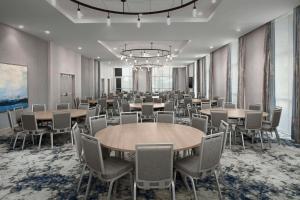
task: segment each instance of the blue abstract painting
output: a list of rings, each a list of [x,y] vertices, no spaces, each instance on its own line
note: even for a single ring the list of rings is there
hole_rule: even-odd
[[[0,112],[4,112],[8,110],[12,110],[17,107],[21,107],[26,108],[28,107],[28,99],[27,76],[27,67],[25,66],[16,65],[8,64],[4,64],[0,63]]]

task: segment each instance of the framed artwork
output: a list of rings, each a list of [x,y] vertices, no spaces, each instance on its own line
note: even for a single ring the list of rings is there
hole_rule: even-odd
[[[28,106],[28,93],[27,66],[25,66],[10,64],[0,63],[0,112],[4,112],[8,110],[12,110],[15,108],[20,107],[27,108]]]

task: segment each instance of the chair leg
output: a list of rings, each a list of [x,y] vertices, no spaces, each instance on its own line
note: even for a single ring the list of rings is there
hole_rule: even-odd
[[[268,136],[268,132],[263,132],[261,133],[266,133],[267,138],[268,140],[269,148],[271,148],[271,144],[269,134]]]
[[[130,187],[132,194],[134,193],[133,188],[132,186],[134,181],[133,178],[133,174],[131,173],[129,173],[130,179]]]
[[[137,193],[137,189],[136,182],[134,182],[133,187],[133,199],[136,200]]]
[[[242,143],[244,151],[245,149],[244,138],[243,133],[241,133]]]
[[[31,137],[33,145],[34,145],[34,137],[32,133],[31,136]]]
[[[281,144],[279,135],[277,129],[274,130],[277,140],[278,144],[280,145]]]
[[[15,147],[19,134],[20,133],[17,133],[14,141],[13,148],[14,150],[15,148]]]
[[[176,182],[177,172],[178,171],[174,170],[174,177],[173,175],[174,179],[174,184],[176,187]]]
[[[197,194],[194,181],[192,177],[188,176],[189,179],[191,180],[193,189],[194,195],[195,200],[198,200]]]
[[[85,195],[85,200],[86,200],[88,196],[91,183],[92,177],[92,170],[91,172],[90,170],[89,175],[88,183]]]
[[[114,183],[114,181],[111,181],[109,185],[108,195],[107,199],[110,200],[111,199],[111,195]]]
[[[262,133],[263,132],[259,131],[260,140],[261,144],[261,150],[263,150],[263,146]]]
[[[71,142],[72,146],[74,145],[74,141],[72,131],[70,131]]]
[[[217,171],[215,170],[214,169],[214,173],[216,180],[218,190],[219,198],[221,200],[222,198],[222,196],[219,183]]]
[[[231,143],[232,132],[230,130],[229,135],[229,147],[231,150],[232,141]]]
[[[176,199],[175,192],[175,186],[174,181],[171,182],[172,192],[172,200],[175,200]]]
[[[51,143],[51,149],[53,149],[53,133],[50,133]]]
[[[39,143],[38,150],[42,149],[41,148],[41,143],[43,135],[43,133],[40,134]]]
[[[77,188],[77,192],[79,192],[79,191],[83,177],[86,167],[86,164],[84,164],[82,170],[80,177],[80,178]]]
[[[24,136],[22,146],[22,151],[24,148],[26,138],[26,134],[24,134]]]

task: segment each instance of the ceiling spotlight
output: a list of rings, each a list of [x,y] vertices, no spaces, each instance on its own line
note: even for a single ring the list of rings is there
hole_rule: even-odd
[[[146,63],[148,63],[149,62],[147,58]]]
[[[43,31],[46,32],[44,33],[49,35],[51,32],[48,30]]]
[[[134,60],[134,63],[137,63],[137,60]]]
[[[138,14],[137,24],[137,28],[140,28],[141,27],[141,23],[140,16]]]
[[[123,58],[125,57],[121,56],[121,60],[125,59]]]
[[[80,46],[76,49],[81,50],[82,50],[82,47]]]
[[[177,48],[173,50],[177,52],[179,50]]]
[[[80,7],[78,3],[77,14],[77,18],[80,19],[84,16],[83,15],[80,9]]]
[[[126,58],[125,61],[126,62],[129,60]]]
[[[159,61],[161,60],[157,59],[157,63],[161,62]]]
[[[196,3],[194,1],[194,5],[192,13],[193,17],[197,17],[197,12]]]
[[[211,46],[208,48],[212,49],[215,47]]]
[[[108,13],[106,21],[108,27],[112,26],[111,25],[111,19],[109,13]]]
[[[199,11],[198,14],[200,16],[204,15],[203,14],[203,12]]]
[[[215,4],[216,2],[216,0],[212,0],[212,3]]]
[[[132,53],[131,52],[129,56],[130,56],[131,59],[132,57]]]
[[[237,32],[241,32],[241,29],[239,28],[236,29]]]
[[[19,25],[18,27],[19,29],[23,29],[24,27],[24,25]]]
[[[171,19],[168,11],[167,20],[167,24],[168,26],[171,25]]]
[[[117,47],[114,47],[113,50],[117,50]]]
[[[97,59],[100,59],[100,56],[98,56]]]

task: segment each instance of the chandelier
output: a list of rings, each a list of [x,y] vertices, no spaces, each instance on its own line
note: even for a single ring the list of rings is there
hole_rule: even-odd
[[[140,65],[145,67],[147,65],[160,66],[164,63],[172,61],[174,55],[172,53],[172,47],[170,44],[169,49],[153,48],[153,42],[150,43],[150,48],[127,48],[127,44],[124,45],[124,49],[122,50],[120,54],[121,56],[121,60],[125,60],[125,62],[133,62],[135,66]]]
[[[184,8],[188,6],[193,5],[192,14],[193,18],[197,16],[197,12],[196,3],[199,0],[180,0],[180,2],[175,4],[173,0],[173,5],[168,8],[153,10],[150,7],[148,11],[140,10],[141,11],[136,11],[130,12],[132,11],[125,10],[125,3],[127,7],[132,7],[130,3],[128,1],[130,0],[120,0],[120,9],[118,10],[100,7],[95,6],[90,3],[85,3],[79,0],[69,0],[72,2],[76,4],[77,4],[77,17],[82,19],[83,15],[80,9],[81,6],[95,11],[100,12],[107,13],[107,26],[111,26],[111,14],[122,15],[137,16],[137,27],[140,28],[141,26],[141,17],[145,15],[153,15],[157,14],[166,13],[166,19],[167,25],[171,25],[171,13],[177,10]]]

